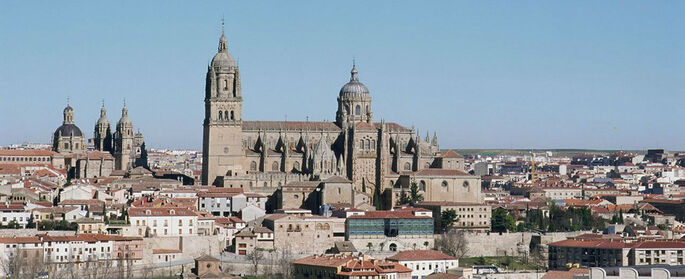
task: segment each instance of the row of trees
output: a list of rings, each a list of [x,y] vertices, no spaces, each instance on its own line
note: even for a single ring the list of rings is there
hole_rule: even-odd
[[[492,232],[511,232],[537,230],[545,232],[560,232],[586,230],[603,230],[607,224],[602,218],[594,216],[589,208],[585,207],[575,207],[563,208],[551,203],[547,214],[541,209],[527,209],[525,216],[519,219],[520,223],[516,224],[516,218],[503,208],[497,208],[492,211],[491,228]]]

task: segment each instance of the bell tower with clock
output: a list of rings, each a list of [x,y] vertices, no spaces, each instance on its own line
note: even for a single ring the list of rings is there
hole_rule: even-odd
[[[202,185],[209,185],[222,186],[224,176],[231,176],[245,174],[242,164],[244,153],[242,142],[242,100],[239,68],[227,48],[227,42],[222,22],[222,31],[217,52],[208,67],[206,78],[205,99],[205,116],[203,126],[203,154]]]

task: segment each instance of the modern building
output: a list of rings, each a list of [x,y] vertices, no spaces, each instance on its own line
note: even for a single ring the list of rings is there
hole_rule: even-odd
[[[379,211],[355,212],[355,214],[347,217],[346,224],[346,240],[351,241],[356,248],[360,251],[401,251],[408,250],[427,249],[433,247],[434,243],[434,223],[431,211],[420,208],[405,208],[391,211]]]

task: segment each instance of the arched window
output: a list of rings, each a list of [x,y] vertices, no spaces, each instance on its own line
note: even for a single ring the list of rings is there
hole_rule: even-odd
[[[418,187],[419,185],[419,190],[421,191],[425,191],[426,185],[425,181],[421,180],[423,181],[420,181]]]
[[[279,170],[279,166],[278,162],[273,162],[272,165],[272,169],[273,171],[277,171]]]
[[[370,150],[371,148],[370,140],[368,139],[364,142],[366,143],[365,148],[366,150]]]
[[[362,149],[363,151],[364,147],[364,142],[365,141],[361,140],[360,141],[359,149]]]
[[[407,171],[411,170],[411,164],[408,162],[407,161],[404,165],[404,170]]]
[[[230,111],[230,120],[234,120],[235,119],[234,116],[234,111]]]
[[[376,146],[375,140],[371,140],[371,149],[374,150],[375,150],[375,146]]]
[[[256,171],[257,169],[257,163],[254,161],[253,160],[250,164],[250,170],[252,171]]]
[[[397,251],[397,245],[394,243],[390,244],[389,247],[390,251]]]
[[[370,113],[369,112],[369,107],[370,106],[366,105],[366,114]]]
[[[221,111],[219,111],[218,119],[221,120],[223,120],[223,112]]]
[[[345,108],[346,114],[350,115],[348,114],[350,114],[350,110],[349,106],[346,105]]]
[[[263,183],[264,187],[268,187],[268,183],[266,182]]]
[[[442,187],[444,191],[448,191],[448,183],[447,181],[443,181],[441,184]]]
[[[355,108],[355,115],[360,115],[361,113],[361,108],[358,104]]]

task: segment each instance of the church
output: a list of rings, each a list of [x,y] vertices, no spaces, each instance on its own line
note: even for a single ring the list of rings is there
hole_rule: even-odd
[[[295,205],[306,201],[307,192],[316,191],[326,193],[317,182],[330,185],[349,184],[349,188],[337,189],[336,195],[327,196],[348,196],[347,200],[335,200],[335,202],[357,205],[361,201],[376,204],[382,198],[386,207],[394,205],[401,192],[407,190],[412,183],[416,183],[426,201],[481,202],[480,179],[464,172],[464,158],[452,150],[443,153],[439,147],[437,135],[421,137],[414,128],[408,128],[394,122],[374,121],[371,91],[362,83],[356,64],[352,66],[348,82],[343,85],[337,95],[337,108],[334,122],[294,121],[251,121],[242,119],[243,94],[241,88],[240,70],[228,49],[228,41],[222,28],[217,51],[207,68],[205,91],[205,116],[203,126],[203,160],[202,183],[206,185],[241,188],[266,195],[279,194],[280,207],[286,207],[287,199],[295,199]],[[248,93],[244,100],[251,100]]]
[[[57,153],[56,158],[63,161],[63,165],[68,172],[69,178],[91,178],[115,175],[117,171],[123,174],[138,166],[146,166],[145,147],[142,133],[134,131],[132,122],[128,115],[128,110],[125,104],[122,109],[121,117],[117,124],[114,133],[107,118],[106,109],[103,102],[100,112],[100,116],[95,125],[94,131],[93,146],[86,145],[86,136],[74,122],[74,110],[68,102],[66,107],[63,111],[63,123],[55,131],[52,136],[52,149]]]

